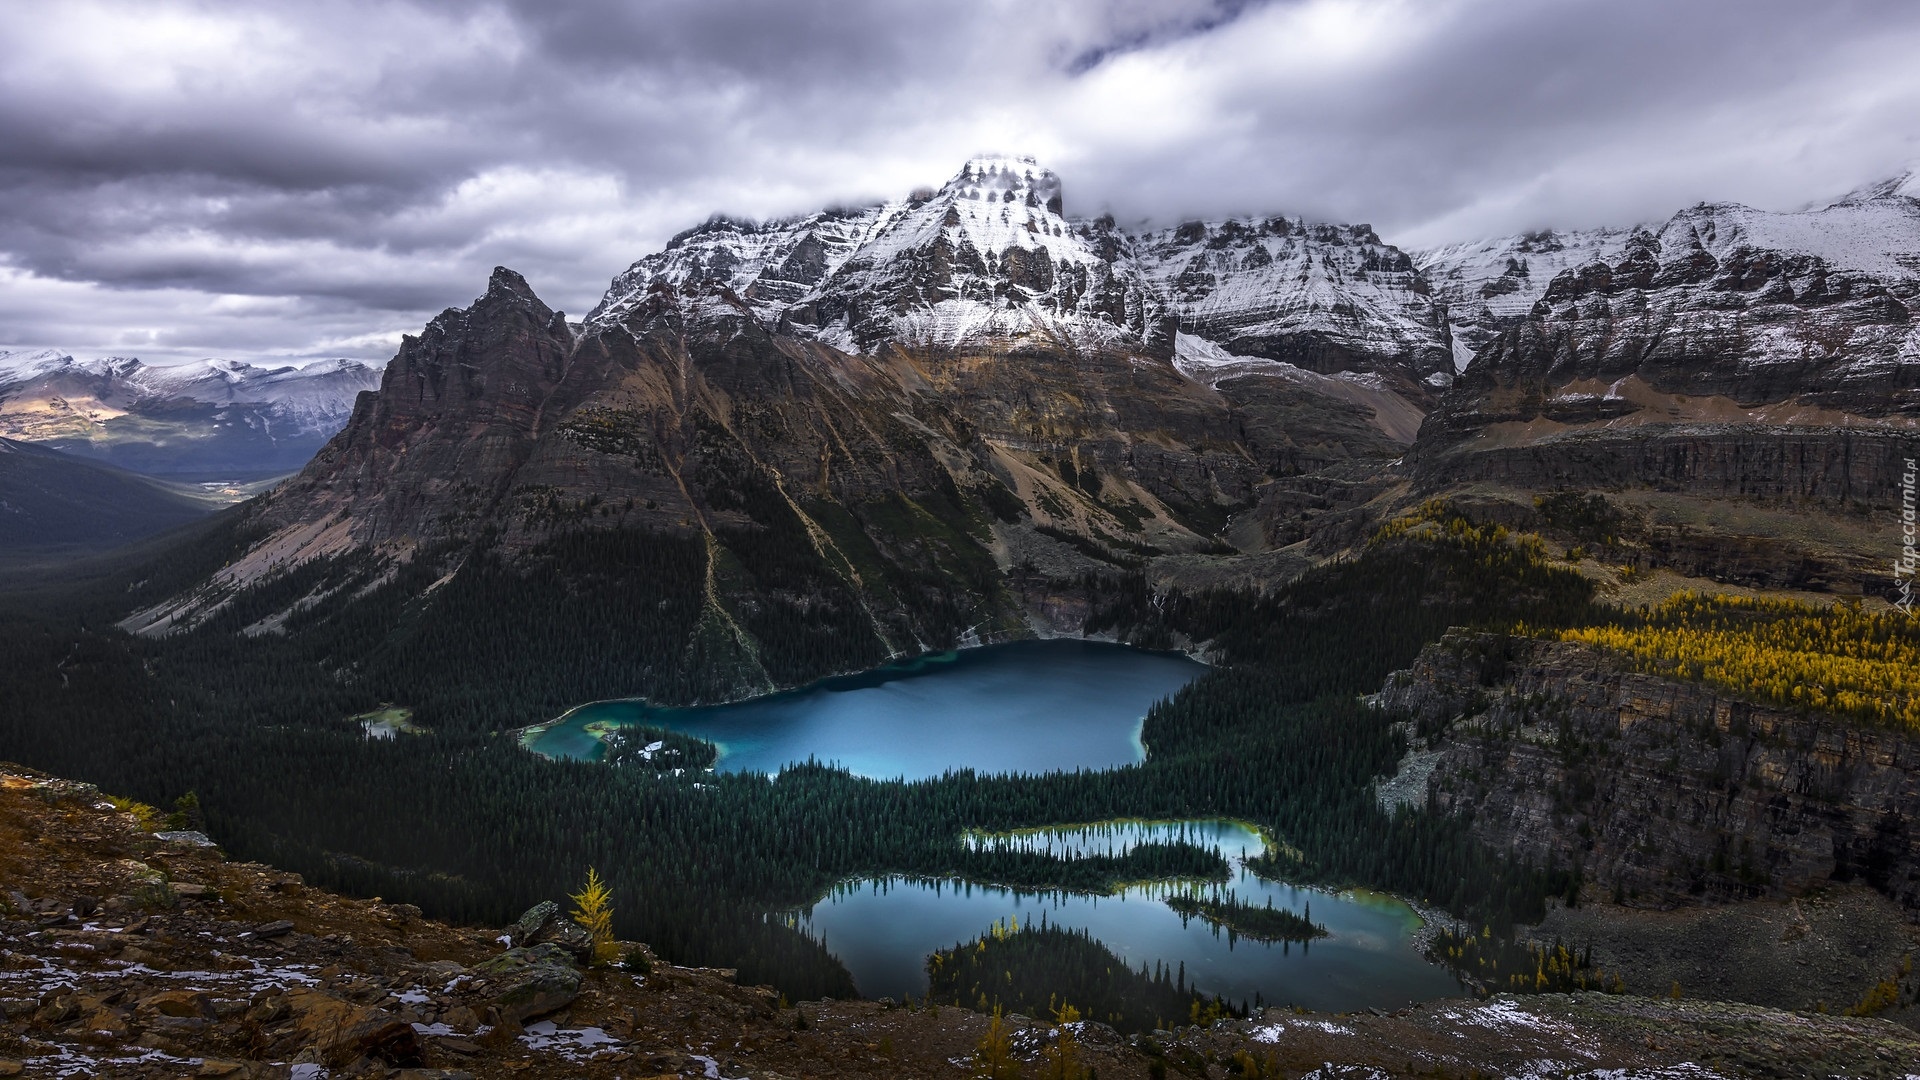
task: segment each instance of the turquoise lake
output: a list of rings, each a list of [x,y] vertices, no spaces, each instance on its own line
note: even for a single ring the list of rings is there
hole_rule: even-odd
[[[527,741],[530,749],[549,756],[593,760],[605,749],[592,729],[642,723],[704,738],[720,747],[718,770],[776,773],[785,765],[810,759],[836,763],[863,777],[919,779],[962,768],[992,773],[1064,771],[1109,768],[1143,761],[1139,727],[1149,708],[1207,670],[1186,657],[1093,642],[1058,640],[1020,642],[937,654],[738,703],[690,708],[662,708],[631,700],[600,701],[577,708]]]

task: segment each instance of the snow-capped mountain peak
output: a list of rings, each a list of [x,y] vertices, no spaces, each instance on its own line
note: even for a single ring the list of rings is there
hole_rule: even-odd
[[[1903,170],[1880,180],[1860,186],[1837,201],[1833,206],[1840,206],[1892,199],[1920,199],[1920,162],[1915,162]]]
[[[987,155],[969,159],[941,186],[880,205],[757,224],[719,217],[680,235],[615,279],[590,324],[649,318],[666,302],[693,316],[706,309],[730,318],[740,307],[700,300],[701,289],[723,288],[766,324],[852,352],[869,352],[889,342],[923,348],[1006,348],[1025,340],[1172,354],[1172,325],[1231,344],[1237,350],[1322,371],[1393,371],[1409,389],[1452,372],[1447,332],[1409,257],[1364,226],[1320,225],[1275,218],[1188,225],[1135,237],[1106,219],[1069,219],[1060,177],[1030,156]]]
[[[210,359],[178,365],[148,365],[136,358],[111,356],[81,361],[56,350],[0,353],[0,434],[100,457],[141,470],[171,471],[182,463],[173,458],[211,457],[206,472],[290,471],[347,421],[359,393],[379,386],[380,370],[358,361],[341,359],[268,369],[238,360]],[[220,457],[222,442],[247,443],[231,459]]]
[[[73,364],[74,360],[72,356],[53,349],[35,350],[0,350],[0,384],[22,381]]]
[[[990,155],[970,159],[956,176],[943,186],[942,192],[959,195],[971,200],[984,200],[1005,203],[1017,202],[1046,209],[1056,217],[1063,216],[1062,184],[1058,176],[1029,156]]]

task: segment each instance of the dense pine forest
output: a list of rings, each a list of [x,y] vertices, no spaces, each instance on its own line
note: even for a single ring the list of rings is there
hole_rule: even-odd
[[[1023,927],[1015,923],[1000,923],[976,940],[933,953],[927,960],[931,1002],[1050,1018],[1069,1005],[1087,1018],[1104,1022],[1124,1032],[1146,1031],[1230,1015],[1245,1015],[1251,1003],[1234,1004],[1202,995],[1188,985],[1184,968],[1133,969],[1084,930],[1074,931],[1042,923]]]
[[[845,970],[780,917],[848,877],[891,873],[957,877],[1033,888],[1099,891],[1146,877],[1221,878],[1219,856],[1185,844],[1147,845],[1112,859],[1067,861],[1028,852],[968,848],[961,833],[1118,818],[1230,817],[1255,823],[1286,842],[1257,868],[1289,880],[1372,885],[1492,921],[1530,917],[1570,883],[1565,868],[1522,866],[1474,841],[1461,820],[1415,810],[1384,814],[1369,786],[1405,749],[1391,717],[1356,701],[1450,625],[1578,627],[1600,621],[1587,582],[1502,533],[1440,516],[1263,596],[1219,592],[1148,599],[1142,579],[1122,574],[1090,584],[1104,600],[1089,626],[1150,647],[1182,637],[1215,642],[1220,664],[1148,715],[1145,764],[1113,770],[1029,776],[950,775],[917,782],[867,780],[821,766],[793,768],[774,778],[547,760],[522,750],[509,732],[580,701],[628,693],[683,700],[719,697],[725,671],[664,649],[699,618],[704,555],[696,544],[633,533],[579,533],[512,560],[489,546],[413,561],[384,583],[346,562],[317,562],[231,601],[202,627],[160,641],[129,637],[112,620],[207,576],[250,539],[227,517],[137,562],[100,566],[60,593],[15,591],[1,612],[0,755],[163,805],[194,790],[212,833],[237,856],[273,861],[332,887],[412,902],[449,919],[502,923],[533,901],[563,895],[596,865],[614,890],[617,931],[679,961],[739,967],[743,981],[770,982],[796,998],[854,993]],[[779,670],[829,672],[873,663],[870,643],[827,626],[795,638]],[[387,702],[409,706],[425,734],[370,740],[350,717]],[[358,603],[296,609],[279,633],[239,633],[302,598],[358,591]],[[462,571],[416,602],[449,557]]]

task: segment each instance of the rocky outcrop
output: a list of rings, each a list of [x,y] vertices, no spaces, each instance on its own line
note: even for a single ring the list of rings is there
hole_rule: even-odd
[[[516,1024],[555,1012],[568,1005],[580,994],[583,974],[573,954],[558,944],[546,944],[527,948],[515,947],[476,966],[475,975],[487,985],[491,1002],[501,1018]]]
[[[570,918],[563,917],[557,904],[552,901],[542,901],[524,913],[506,933],[513,948],[526,954],[543,945],[553,945],[570,957],[573,964],[584,964],[590,960],[593,952],[592,935]]]
[[[1456,632],[1424,650],[1413,668],[1393,674],[1375,702],[1409,714],[1425,783],[1411,798],[1469,818],[1480,837],[1542,865],[1577,867],[1595,893],[1629,903],[1657,905],[1805,893],[1830,882],[1864,882],[1920,916],[1920,739],[1910,732],[1764,706],[1700,685],[1634,672],[1612,655],[1585,645]]]

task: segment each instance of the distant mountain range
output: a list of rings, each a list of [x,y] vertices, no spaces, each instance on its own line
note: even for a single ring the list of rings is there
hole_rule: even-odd
[[[56,351],[0,352],[0,436],[36,443],[137,472],[187,481],[248,481],[295,472],[346,422],[357,394],[378,386],[379,370],[352,360],[330,360],[299,367],[260,368],[243,362],[214,360],[176,366],[153,366],[132,358],[112,357],[82,361]]]
[[[206,586],[130,623],[157,630],[200,618],[256,584],[313,563],[378,581],[391,560],[422,558],[456,576],[472,544],[535,566],[544,545],[581,531],[650,537],[709,569],[684,640],[731,693],[979,635],[1080,630],[1111,575],[1144,573],[1154,583],[1276,580],[1351,545],[1406,500],[1469,488],[1525,517],[1534,493],[1568,487],[1773,499],[1846,510],[1892,505],[1898,463],[1920,412],[1920,206],[1911,177],[1870,186],[1830,206],[1791,215],[1702,204],[1655,228],[1542,233],[1418,252],[1402,251],[1363,225],[1319,224],[1282,216],[1194,222],[1143,234],[1067,214],[1060,179],[1028,158],[971,160],[945,186],[885,204],[763,223],[714,218],[631,265],[582,322],[568,322],[504,267],[472,308],[445,311],[402,348],[346,426],[296,478],[245,511],[251,539]],[[1853,525],[1822,537],[1845,549],[1802,553],[1784,538],[1761,573],[1840,590],[1870,588],[1873,540]],[[837,644],[783,668],[768,642],[796,626],[828,627]],[[1722,558],[1690,539],[1696,564]]]

